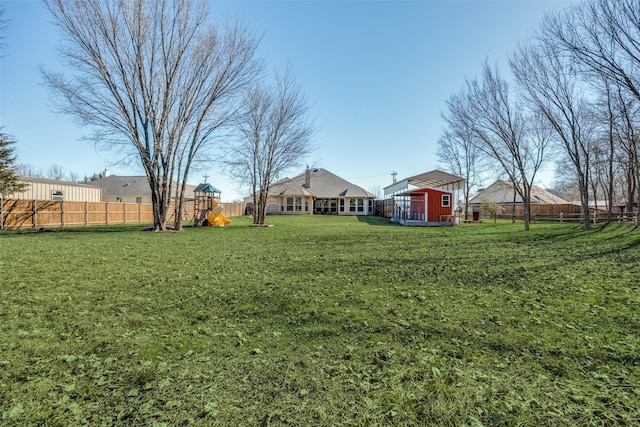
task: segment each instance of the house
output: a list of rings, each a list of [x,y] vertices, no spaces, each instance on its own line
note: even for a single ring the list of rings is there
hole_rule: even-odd
[[[102,190],[90,185],[73,182],[31,177],[19,177],[19,181],[27,185],[26,190],[19,192],[5,196],[6,199],[31,200],[48,201],[46,200],[59,201],[101,202]]]
[[[146,176],[124,176],[108,175],[100,179],[90,182],[91,185],[102,189],[102,201],[109,202],[138,203],[152,203],[152,198],[149,183]],[[192,200],[195,198],[194,191],[196,187],[192,185],[187,185],[185,192],[185,199]],[[175,193],[176,189],[174,184],[171,192]]]
[[[470,199],[468,208],[472,211],[474,220],[479,220],[481,213],[481,206],[484,201],[488,201],[500,205],[503,215],[508,215],[519,217],[523,215],[523,204],[522,199],[515,189],[514,184],[508,181],[498,180],[485,189],[479,191],[475,196]],[[556,217],[562,215],[570,215],[579,214],[580,210],[579,204],[569,202],[539,187],[534,185],[531,189],[530,214],[534,217],[547,218]]]
[[[481,190],[469,200],[469,206],[478,209],[484,200],[496,203],[504,207],[513,205],[515,200],[515,205],[522,205],[522,199],[517,192],[513,183],[508,181],[498,180],[486,188]],[[531,187],[531,204],[551,204],[558,205],[571,203],[535,185]]]
[[[342,215],[372,215],[374,211],[374,202],[375,196],[357,185],[353,184],[322,168],[307,169],[305,172],[293,178],[286,178],[275,183],[270,187],[266,210],[266,214],[303,215],[319,214]],[[252,204],[252,198],[248,197],[246,201]]]

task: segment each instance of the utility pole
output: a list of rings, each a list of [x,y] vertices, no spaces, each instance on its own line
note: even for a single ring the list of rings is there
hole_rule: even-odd
[[[207,182],[208,177],[210,176],[205,174],[203,177],[204,177],[204,183],[208,183]]]
[[[395,171],[394,170],[391,174],[393,178],[393,184],[397,183],[396,182],[396,177],[398,173]]]

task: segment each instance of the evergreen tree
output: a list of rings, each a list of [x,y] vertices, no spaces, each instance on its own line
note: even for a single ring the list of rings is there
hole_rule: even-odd
[[[2,132],[0,132],[0,197],[4,197],[13,193],[23,191],[27,185],[20,182],[16,170],[14,149],[12,146],[16,141],[9,136]]]

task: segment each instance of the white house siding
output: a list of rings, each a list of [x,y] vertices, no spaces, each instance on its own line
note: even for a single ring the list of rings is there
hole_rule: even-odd
[[[24,178],[20,180],[29,186],[26,191],[15,193],[5,198],[8,199],[37,200],[55,200],[74,201],[101,202],[102,189],[96,187],[68,182],[30,178]]]

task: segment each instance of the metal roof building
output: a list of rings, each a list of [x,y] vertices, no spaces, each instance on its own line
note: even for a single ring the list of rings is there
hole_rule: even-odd
[[[100,202],[102,195],[101,189],[91,185],[74,182],[31,177],[20,177],[19,181],[27,184],[27,190],[15,193],[7,196],[6,199],[34,200],[74,201],[91,202]]]

